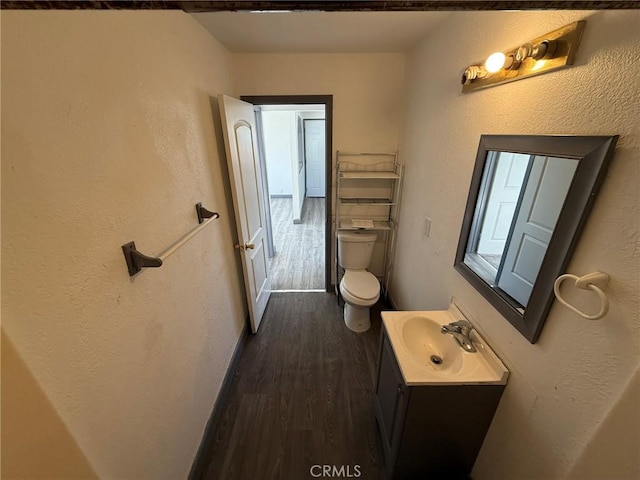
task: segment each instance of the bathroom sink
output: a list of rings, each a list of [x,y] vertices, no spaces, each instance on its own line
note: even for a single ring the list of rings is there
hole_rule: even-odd
[[[453,304],[449,310],[433,311],[408,311],[382,312],[383,324],[394,352],[404,379],[407,385],[442,384],[468,385],[473,384],[506,384],[509,371],[474,328],[471,337],[477,352],[466,352],[451,335],[441,334],[441,326],[465,318]]]
[[[441,325],[425,315],[410,316],[403,322],[401,340],[414,361],[419,364],[429,368],[444,375],[455,375],[459,373],[463,365],[462,355],[464,351],[450,336],[446,336],[440,333]]]

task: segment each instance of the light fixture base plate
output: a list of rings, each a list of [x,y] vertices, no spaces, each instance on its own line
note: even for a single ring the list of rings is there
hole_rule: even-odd
[[[553,58],[544,58],[537,60],[530,57],[524,59],[518,68],[511,70],[503,69],[484,78],[477,78],[467,84],[462,84],[462,92],[465,93],[545,73],[572,65],[587,21],[582,20],[575,22],[536,38],[526,43],[537,45],[544,41],[556,41],[557,49]],[[507,57],[511,54],[515,57],[520,46],[504,52]],[[479,62],[475,65],[480,65],[484,62]]]

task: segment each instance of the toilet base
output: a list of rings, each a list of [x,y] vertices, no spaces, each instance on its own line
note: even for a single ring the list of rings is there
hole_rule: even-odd
[[[345,302],[344,311],[344,321],[346,326],[353,332],[360,333],[367,331],[371,327],[370,316],[370,311],[369,307],[363,307],[355,306]]]

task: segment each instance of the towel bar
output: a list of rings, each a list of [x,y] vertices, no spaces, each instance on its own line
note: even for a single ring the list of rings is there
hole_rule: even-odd
[[[162,266],[164,260],[165,260],[206,226],[214,220],[220,217],[219,213],[209,211],[203,207],[200,202],[195,205],[199,225],[186,234],[156,257],[147,256],[138,251],[133,241],[123,244],[122,248],[129,274],[129,276],[133,276],[143,268],[156,268]]]

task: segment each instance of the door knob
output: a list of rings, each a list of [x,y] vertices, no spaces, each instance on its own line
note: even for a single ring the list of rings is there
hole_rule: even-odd
[[[251,243],[246,243],[242,244],[238,244],[234,246],[235,249],[239,249],[242,251],[244,251],[248,249],[253,249],[255,248],[255,244]]]

